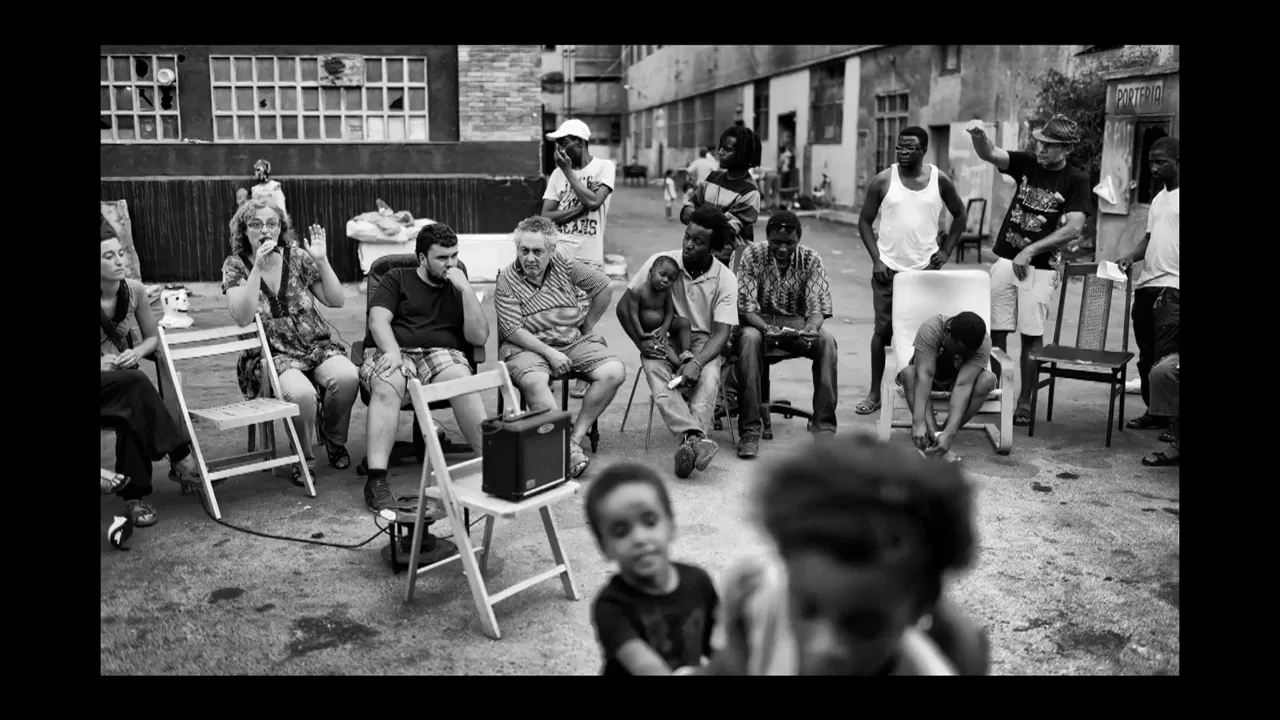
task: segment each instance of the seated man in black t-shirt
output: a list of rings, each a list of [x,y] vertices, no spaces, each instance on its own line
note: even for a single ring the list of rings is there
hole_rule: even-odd
[[[375,346],[366,348],[359,378],[370,393],[367,433],[368,476],[364,492],[367,505],[374,513],[394,503],[385,477],[409,377],[426,384],[462,378],[472,374],[465,347],[485,345],[490,331],[480,303],[464,272],[457,266],[458,238],[449,226],[437,223],[425,226],[418,234],[415,248],[420,264],[417,268],[396,268],[386,274],[377,288],[373,288],[368,321]],[[460,431],[477,453],[482,446],[479,426],[485,413],[480,395],[472,393],[450,400]]]
[[[994,147],[980,126],[969,129],[977,155],[1017,182],[1017,188],[992,250],[998,259],[991,268],[991,338],[994,346],[1007,351],[1007,335],[1016,330],[1021,336],[1020,391],[1013,425],[1028,426],[1031,419],[1031,397],[1037,378],[1032,355],[1040,350],[1047,316],[1059,278],[1053,264],[1062,246],[1081,235],[1091,205],[1088,175],[1068,164],[1066,159],[1080,138],[1077,124],[1060,114],[1032,133],[1036,143],[1036,153],[1009,151]]]

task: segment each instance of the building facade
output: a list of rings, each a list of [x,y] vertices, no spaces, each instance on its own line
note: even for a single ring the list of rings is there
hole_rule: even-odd
[[[1052,68],[1068,74],[1103,66],[1135,51],[1151,52],[1155,62],[1177,60],[1177,46],[1101,46],[820,45],[807,46],[625,46],[627,124],[624,153],[636,152],[652,172],[687,167],[700,149],[717,143],[720,132],[734,123],[738,112],[762,139],[764,169],[775,169],[781,146],[793,152],[797,187],[809,193],[827,177],[836,206],[859,209],[869,182],[894,160],[893,150],[899,130],[914,124],[930,132],[928,161],[954,176],[963,198],[988,200],[983,226],[989,230],[993,219],[1004,217],[1014,185],[976,157],[963,126],[974,118],[983,119],[994,142],[1008,150],[1029,146],[1029,121],[1036,113],[1037,93],[1034,77]]]
[[[591,132],[590,151],[595,156],[612,160],[620,166],[631,162],[622,155],[623,69],[620,45],[543,45],[542,50],[542,120],[544,133],[554,131],[565,119],[576,118],[586,123]],[[544,139],[542,172],[549,176],[554,169],[554,144]]]
[[[342,281],[358,280],[357,244],[344,235],[347,220],[375,209],[380,198],[393,208],[448,224],[461,233],[507,232],[537,207],[545,181],[541,175],[541,46],[293,45],[105,45],[101,46],[101,200],[127,202],[138,259],[147,282],[218,280],[228,248],[228,224],[235,207],[235,189],[249,186],[255,159],[270,160],[273,178],[281,182],[290,215],[299,228],[316,222],[327,228],[333,265]]]

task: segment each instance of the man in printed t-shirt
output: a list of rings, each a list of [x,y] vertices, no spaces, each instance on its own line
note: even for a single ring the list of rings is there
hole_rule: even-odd
[[[558,235],[557,249],[598,271],[603,271],[603,240],[611,197],[615,184],[616,167],[613,161],[592,156],[588,149],[590,130],[582,120],[568,119],[556,131],[546,136],[556,144],[555,157],[556,168],[551,175],[544,195],[541,215],[555,223]],[[571,394],[575,398],[584,398],[587,387],[586,381],[579,381]],[[584,314],[590,309],[590,299],[579,292],[579,303]]]
[[[1028,358],[1041,349],[1044,328],[1059,276],[1053,266],[1062,246],[1080,236],[1090,207],[1088,175],[1067,165],[1066,158],[1079,139],[1078,125],[1064,116],[1056,115],[1041,129],[1032,132],[1036,142],[1036,154],[995,148],[980,125],[969,129],[977,155],[1017,182],[1017,189],[992,250],[999,257],[991,269],[991,344],[1007,351],[1007,334],[1016,330],[1021,334],[1021,387],[1013,425],[1027,426],[1031,419],[1030,401],[1036,380],[1034,362]]]

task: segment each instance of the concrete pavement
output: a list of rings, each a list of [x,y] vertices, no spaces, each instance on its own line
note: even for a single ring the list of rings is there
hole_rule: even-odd
[[[557,582],[545,582],[497,606],[502,641],[484,638],[467,586],[456,563],[420,578],[416,602],[404,605],[405,575],[394,576],[378,557],[382,539],[354,551],[263,539],[213,524],[192,497],[180,499],[161,462],[153,501],[162,516],[159,525],[135,532],[128,554],[114,551],[101,540],[103,674],[596,674],[601,666],[590,622],[591,600],[610,574],[583,519],[580,500],[559,508],[557,518],[586,600],[569,602]],[[1111,449],[1104,448],[1107,388],[1068,380],[1059,383],[1053,423],[1039,422],[1035,439],[1018,427],[1012,455],[996,456],[981,433],[962,433],[955,448],[978,487],[982,550],[974,569],[953,584],[955,598],[991,633],[994,674],[1179,674],[1179,470],[1142,468],[1140,456],[1160,447],[1154,432],[1116,432]],[[719,574],[733,558],[764,547],[749,517],[753,473],[773,455],[808,443],[803,420],[774,418],[775,441],[764,443],[759,461],[738,460],[725,432],[712,434],[723,446],[709,471],[670,484],[679,531],[673,556]],[[230,480],[217,495],[228,523],[286,536],[355,544],[375,532],[355,471],[336,472],[320,461],[317,499],[266,473]],[[822,253],[832,282],[835,316],[827,324],[841,346],[839,431],[874,431],[875,415],[859,417],[852,410],[869,385],[870,264],[853,227],[805,219],[804,241]],[[626,457],[671,467],[671,437],[656,417],[651,450],[643,450],[648,388],[638,389],[626,434],[617,433],[638,365],[637,354],[609,312],[599,329],[629,368],[626,384],[600,421],[602,443],[595,467]],[[613,197],[606,251],[624,254],[634,270],[654,251],[677,248],[683,227],[664,220],[660,189],[621,187]],[[551,563],[540,521],[530,518],[498,526],[490,587],[497,591]],[[234,359],[192,365],[185,381],[198,406],[235,401]],[[808,364],[794,361],[773,367],[773,395],[807,408],[812,403]],[[215,285],[196,285],[192,306],[198,329],[228,323],[224,302]],[[352,287],[346,308],[325,313],[347,342],[363,337],[364,295]],[[348,448],[356,461],[364,454],[365,407],[357,400]],[[403,465],[390,473],[396,495],[412,494],[420,468]],[[244,432],[213,435],[212,455],[243,451]],[[103,499],[103,532],[119,501]],[[1141,414],[1141,399],[1129,395],[1126,418]],[[443,425],[453,427],[450,413],[436,414]],[[906,430],[898,430],[893,442],[909,442]]]

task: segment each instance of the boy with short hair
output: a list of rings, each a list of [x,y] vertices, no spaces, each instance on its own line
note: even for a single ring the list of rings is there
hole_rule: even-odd
[[[699,567],[669,561],[669,550],[676,531],[670,499],[659,471],[638,463],[619,463],[605,469],[589,486],[584,504],[588,523],[605,556],[618,563],[618,572],[597,595],[591,614],[604,659],[603,675],[669,675],[684,668],[695,668],[712,655],[711,639],[720,598],[709,575]]]
[[[674,368],[678,368],[685,356],[692,357],[691,349],[692,341],[690,324],[687,319],[676,317],[671,289],[679,275],[681,269],[673,257],[657,256],[651,266],[649,272],[648,283],[638,286],[633,292],[624,295],[615,312],[622,326],[638,330],[640,336],[649,337],[655,341],[654,351],[662,354]],[[675,339],[674,347],[668,340]]]

